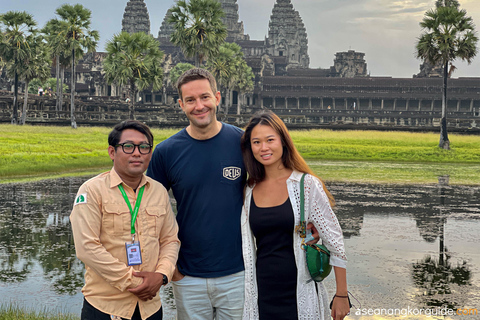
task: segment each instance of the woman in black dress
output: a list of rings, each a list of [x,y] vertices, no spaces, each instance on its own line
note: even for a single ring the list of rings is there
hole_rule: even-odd
[[[341,229],[331,207],[334,203],[333,198],[324,186],[320,179],[316,177],[295,148],[292,140],[282,120],[271,111],[264,111],[253,116],[248,125],[242,138],[242,149],[245,165],[249,175],[242,214],[242,242],[245,267],[245,298],[244,319],[276,320],[309,319],[328,320],[332,314],[335,320],[342,320],[349,311],[346,277],[346,259]],[[305,201],[306,221],[312,223],[319,232],[324,244],[331,252],[330,264],[334,266],[337,289],[331,312],[329,311],[327,294],[323,283],[310,282],[305,260],[305,254],[301,249],[301,238],[294,230],[299,221],[299,182],[303,173],[307,173],[305,180]]]

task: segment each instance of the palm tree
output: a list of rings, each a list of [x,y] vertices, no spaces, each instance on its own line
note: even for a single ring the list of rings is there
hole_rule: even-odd
[[[141,32],[130,34],[127,32],[122,32],[113,37],[106,45],[107,56],[104,61],[104,69],[107,82],[110,83],[114,82],[118,85],[124,85],[128,84],[130,87],[130,96],[129,115],[130,119],[134,119],[135,115],[134,104],[138,89],[143,90],[151,85],[154,90],[159,90],[162,86],[163,70],[161,67],[163,60],[163,53],[159,48],[159,42],[152,36]]]
[[[230,96],[233,89],[244,90],[246,91],[253,87],[253,73],[250,67],[246,63],[240,46],[234,43],[224,43],[219,49],[219,53],[207,61],[206,67],[215,77],[220,88],[224,90],[223,95],[225,98],[225,115],[228,114],[228,110],[232,103]]]
[[[427,11],[420,25],[425,32],[420,36],[416,45],[416,56],[433,65],[441,64],[443,68],[443,80],[442,112],[440,141],[439,148],[449,149],[449,141],[447,131],[446,111],[447,103],[447,80],[455,68],[452,63],[455,59],[459,58],[470,63],[476,55],[478,38],[475,33],[475,28],[471,17],[468,17],[465,10],[460,10],[457,0],[438,0],[436,3],[436,8]],[[449,71],[449,63],[451,67]]]
[[[186,71],[194,68],[194,66],[188,63],[177,63],[171,70],[169,76],[170,81],[173,87],[175,87],[178,80],[181,75]]]
[[[44,42],[42,36],[36,35],[30,39],[28,45],[31,52],[28,59],[23,60],[19,62],[20,67],[19,72],[19,76],[21,80],[25,81],[25,87],[24,100],[21,120],[20,123],[24,126],[26,119],[28,96],[28,92],[29,82],[34,79],[37,78],[44,82],[50,75],[51,71],[49,57],[49,52],[48,48]]]
[[[435,5],[437,7],[443,6],[444,7],[454,7],[459,8],[460,5],[458,1],[456,0],[436,0]]]
[[[216,0],[179,0],[174,7],[170,9],[171,14],[167,20],[174,25],[174,31],[171,35],[170,41],[181,48],[186,58],[195,57],[195,66],[198,67],[202,64],[204,60],[217,54],[220,46],[224,42],[227,35],[227,30],[221,19],[224,15],[220,2]]]
[[[236,88],[239,92],[244,94],[244,95],[249,92],[253,92],[254,86],[254,82],[255,76],[251,68],[247,64],[245,60],[242,60],[239,65],[237,71],[237,76],[238,80],[236,84]],[[239,115],[241,106],[239,100],[237,108],[237,115]]]
[[[12,118],[12,124],[18,124],[18,75],[20,67],[20,61],[28,59],[31,53],[28,44],[37,31],[35,22],[32,15],[24,11],[23,12],[15,11],[10,11],[0,16],[0,23],[5,27],[0,44],[0,56],[7,66],[7,71],[14,76],[14,98]]]
[[[73,129],[77,127],[74,114],[75,110],[74,100],[76,79],[75,74],[75,58],[81,58],[85,51],[90,52],[94,52],[96,48],[99,37],[98,31],[90,29],[91,21],[91,11],[80,4],[71,5],[65,4],[56,9],[56,14],[61,18],[58,32],[66,41],[67,47],[71,52],[71,64],[72,68],[71,79],[71,125]]]
[[[229,107],[228,95],[229,89],[235,80],[236,75],[235,71],[237,62],[234,58],[234,51],[224,44],[219,49],[219,53],[207,61],[206,67],[214,76],[217,82],[218,88],[224,98],[224,114],[227,115]]]
[[[55,63],[56,77],[56,102],[55,111],[61,111],[63,104],[63,85],[64,69],[70,66],[71,58],[68,47],[67,39],[57,32],[61,29],[62,22],[57,19],[50,19],[42,30],[45,35],[48,46],[50,49],[52,61]]]
[[[471,281],[472,276],[471,267],[466,260],[458,261],[455,266],[450,260],[452,255],[446,254],[444,260],[437,259],[428,254],[423,259],[412,264],[412,279],[414,284],[417,288],[421,289],[420,294],[415,297],[423,304],[428,306],[445,307],[453,309],[458,308],[458,300],[459,296],[467,294]]]

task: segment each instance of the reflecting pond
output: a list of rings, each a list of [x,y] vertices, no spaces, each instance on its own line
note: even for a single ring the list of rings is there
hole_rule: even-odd
[[[378,185],[335,183],[327,185],[337,199],[336,212],[343,229],[349,261],[347,271],[349,290],[359,301],[351,301],[359,309],[353,309],[348,319],[460,319],[456,312],[470,313],[480,306],[480,239],[480,187],[432,185],[417,186]],[[40,311],[50,310],[80,314],[83,297],[80,291],[83,284],[84,265],[75,257],[74,245],[68,218],[77,189],[87,177],[50,180],[29,183],[0,185],[0,304],[13,302],[19,306]],[[167,286],[161,293],[164,306],[164,319],[175,319],[174,301],[171,288]],[[330,276],[326,281],[330,294],[334,294],[334,277]],[[455,314],[445,318],[428,315],[442,314],[448,310]],[[462,319],[480,319],[478,315]],[[419,316],[419,312],[427,312],[427,316]]]

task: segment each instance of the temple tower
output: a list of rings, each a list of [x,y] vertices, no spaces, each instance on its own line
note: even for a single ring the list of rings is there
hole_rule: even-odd
[[[234,42],[238,40],[248,40],[249,36],[244,34],[244,27],[243,22],[239,22],[238,5],[236,0],[216,0],[221,3],[222,8],[225,13],[225,15],[222,20],[226,27],[228,32],[227,36],[226,41],[230,42]],[[171,12],[169,8],[163,21],[158,34],[158,40],[163,44],[169,42],[170,36],[173,31],[173,25],[167,22]]]
[[[301,18],[299,13],[293,7],[291,0],[277,0],[272,10],[272,14],[270,18],[268,37],[266,43],[266,48],[267,54],[274,56],[282,56],[286,58],[287,68],[309,68],[308,43],[306,29]]]
[[[337,52],[335,55],[334,65],[331,69],[331,76],[334,77],[348,78],[363,77],[367,77],[367,65],[365,59],[364,60],[365,53],[357,52],[353,50],[350,50],[346,52]]]
[[[413,75],[413,78],[430,78],[432,77],[443,78],[443,74],[444,70],[442,65],[440,62],[438,63],[434,66],[426,61],[420,65],[420,73],[416,74]]]
[[[170,37],[174,30],[173,25],[167,21],[172,14],[171,13],[171,9],[168,9],[168,10],[160,27],[158,34],[158,39],[161,44],[170,44]]]
[[[129,33],[144,32],[147,34],[150,34],[150,25],[149,14],[146,5],[143,0],[129,0],[126,6],[122,21],[122,31],[125,31]]]
[[[239,21],[238,7],[237,0],[218,0],[221,4],[222,8],[225,13],[225,17],[221,19],[226,26],[228,33],[226,41],[233,42],[239,40],[248,40],[249,36],[244,34],[244,28],[243,21]]]

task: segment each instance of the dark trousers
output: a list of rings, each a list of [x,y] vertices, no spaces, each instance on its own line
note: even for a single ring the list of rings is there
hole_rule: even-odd
[[[89,303],[84,299],[81,315],[81,320],[111,320],[111,316],[98,310]],[[163,312],[162,313],[162,306],[158,311],[146,320],[162,320]],[[132,317],[131,320],[142,320],[139,309],[138,304],[137,304],[136,308]]]

